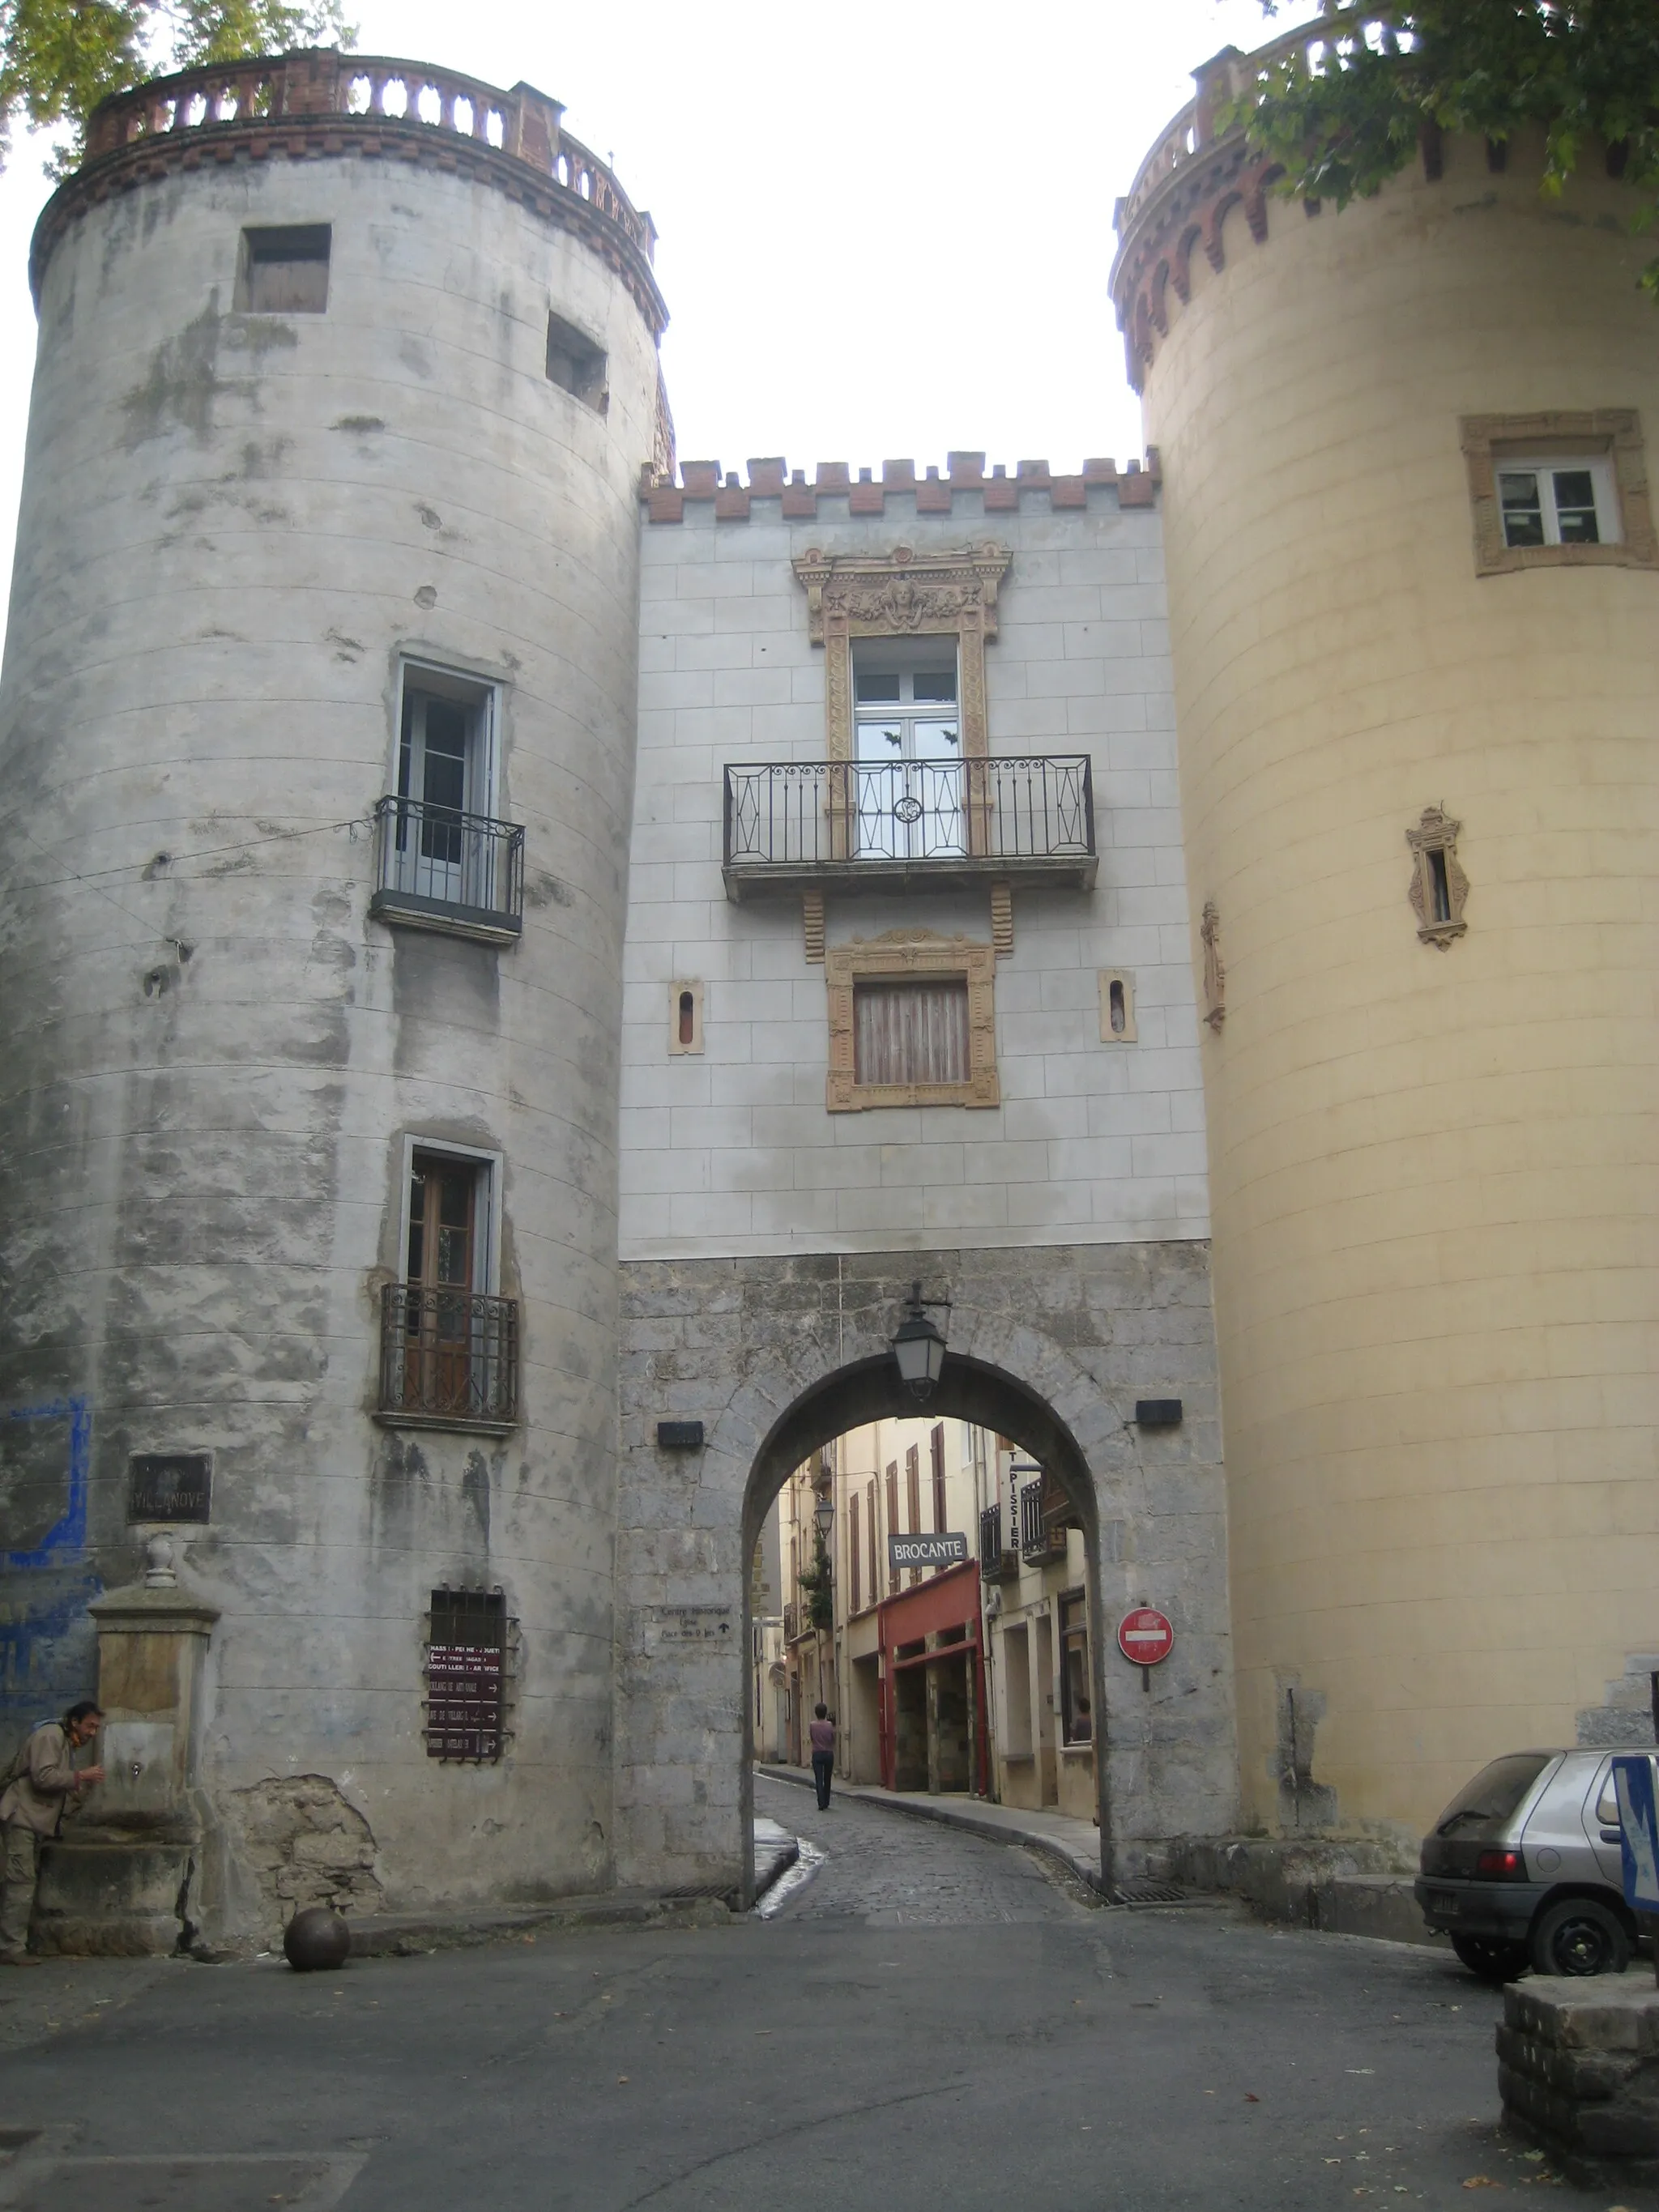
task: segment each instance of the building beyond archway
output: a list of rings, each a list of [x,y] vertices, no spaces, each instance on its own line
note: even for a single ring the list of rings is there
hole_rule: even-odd
[[[1012,1438],[1060,1483],[1085,1532],[1089,1564],[1103,1855],[1118,1876],[1139,1872],[1173,1837],[1225,1830],[1236,1798],[1223,1496],[1204,1253],[1199,1247],[1121,1247],[769,1261],[653,1261],[624,1268],[623,1471],[618,1562],[619,1632],[616,1854],[623,1883],[747,1886],[750,1788],[746,1674],[749,1564],[764,1514],[792,1468],[839,1433],[883,1414],[913,1413],[887,1343],[914,1273],[952,1300],[949,1356],[928,1412],[966,1419]],[[1109,1624],[1142,1599],[1161,1605],[1177,1626],[1176,1652],[1149,1685],[1107,1648]],[[1155,1377],[1160,1395],[1181,1397],[1180,1426],[1142,1432],[1134,1409]],[[678,1443],[658,1423],[702,1423],[701,1444]]]

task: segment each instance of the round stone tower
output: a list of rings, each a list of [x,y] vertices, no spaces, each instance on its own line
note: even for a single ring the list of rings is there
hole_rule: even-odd
[[[1198,73],[1199,88],[1121,204],[1114,294],[1162,466],[1188,884],[1212,1034],[1205,1045],[1245,1818],[1273,1832],[1330,1827],[1411,1838],[1483,1760],[1534,1741],[1653,1741],[1649,1671],[1659,1668],[1659,1518],[1654,1504],[1654,970],[1659,581],[1643,436],[1659,434],[1659,317],[1637,283],[1652,242],[1634,237],[1617,153],[1592,147],[1561,200],[1540,194],[1541,144],[1425,140],[1413,167],[1343,211],[1273,194],[1274,172],[1214,120],[1260,64],[1230,51]],[[1365,21],[1350,9],[1294,36],[1322,68]]]
[[[112,1778],[86,1820],[41,1908],[61,1929],[106,1910],[112,1851],[152,1942],[169,1933],[154,1897],[185,1867],[184,1929],[264,1936],[293,1905],[330,1896],[360,1911],[551,1896],[609,1880],[617,1042],[636,690],[637,482],[665,460],[652,225],[532,87],[505,92],[422,65],[309,52],[156,82],[99,110],[85,161],[46,209],[34,245],[40,341],[0,709],[5,872],[15,889],[3,946],[9,1063],[0,1086],[9,1570],[5,1686],[11,1732],[104,1677]],[[149,1675],[127,1604],[88,1605],[140,1576],[146,1540],[170,1529],[176,1554],[134,1598],[155,1613]]]

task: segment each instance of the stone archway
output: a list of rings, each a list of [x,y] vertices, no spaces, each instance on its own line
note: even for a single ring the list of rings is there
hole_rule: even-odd
[[[1078,1516],[1085,1537],[1091,1619],[1102,1619],[1098,1566],[1099,1513],[1095,1486],[1087,1461],[1067,1428],[1046,1402],[1012,1375],[960,1353],[947,1354],[939,1385],[922,1406],[903,1387],[890,1352],[839,1368],[802,1395],[776,1423],[757,1455],[744,1499],[742,1558],[750,1559],[769,1509],[793,1470],[834,1437],[879,1418],[960,1419],[1010,1438],[1059,1480]],[[1092,1709],[1104,1718],[1095,1736],[1095,1765],[1102,1873],[1109,1882],[1112,1875],[1109,1717],[1105,1699],[1102,1643],[1098,1634],[1090,1640]],[[745,1693],[740,1757],[744,1899],[752,1894],[753,1714]],[[747,1654],[751,1630],[749,1575],[744,1574],[741,1652]]]
[[[1000,1428],[1052,1471],[1076,1504],[1089,1554],[1103,1849],[1119,1877],[1142,1872],[1163,1837],[1225,1831],[1237,1802],[1223,1492],[1206,1247],[1174,1243],[906,1254],[638,1261],[623,1266],[622,1469],[616,1559],[617,1691],[612,1839],[618,1881],[645,1887],[743,1887],[750,1853],[747,1570],[762,1517],[788,1472],[820,1443],[878,1413],[913,1413],[888,1346],[912,1279],[952,1300],[945,1370],[927,1409]],[[1139,1674],[1108,1656],[1106,1624],[1142,1598],[1162,1604],[1177,1625],[1177,1648],[1144,1700]],[[1143,1437],[1134,1424],[1138,1397],[1181,1398],[1183,1428]],[[701,1423],[702,1443],[682,1449],[658,1436],[660,1422]]]

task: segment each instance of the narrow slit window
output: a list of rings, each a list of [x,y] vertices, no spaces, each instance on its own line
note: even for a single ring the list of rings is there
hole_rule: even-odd
[[[1125,970],[1104,970],[1099,976],[1099,1026],[1102,1042],[1128,1045],[1137,1041],[1134,985],[1133,977]]]
[[[678,979],[669,984],[668,1051],[671,1056],[684,1054],[702,1054],[704,1049],[703,1007],[703,985],[695,979]]]
[[[331,226],[315,225],[245,228],[239,272],[237,307],[245,312],[272,313],[323,313],[327,307],[331,240]]]
[[[1413,853],[1413,870],[1409,890],[1410,902],[1417,918],[1419,939],[1443,949],[1468,929],[1463,910],[1469,890],[1468,879],[1459,861],[1457,848],[1462,826],[1439,806],[1426,808],[1416,827],[1407,831],[1407,842]]]
[[[545,372],[550,380],[597,412],[605,413],[608,410],[607,355],[592,339],[556,313],[549,313]]]
[[[429,1641],[427,1659],[427,1747],[428,1756],[441,1760],[490,1762],[499,1760],[503,1747],[507,1638],[506,1598],[500,1591],[441,1589],[431,1592]]]

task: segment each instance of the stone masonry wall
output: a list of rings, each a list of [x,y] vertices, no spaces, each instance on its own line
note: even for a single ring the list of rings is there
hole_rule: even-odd
[[[1097,1515],[1098,1542],[1091,1577],[1097,1708],[1106,1715],[1108,1816],[1121,1875],[1137,1872],[1161,1838],[1226,1831],[1236,1795],[1224,1505],[1207,1246],[1172,1242],[865,1255],[635,1261],[622,1267],[622,1471],[618,1513],[616,1820],[617,1879],[662,1886],[736,1879],[748,1790],[743,1765],[747,1627],[744,1544],[784,1470],[765,1450],[769,1435],[803,1395],[852,1370],[880,1381],[903,1294],[920,1270],[928,1295],[951,1298],[946,1365],[929,1413],[986,1415],[962,1397],[969,1361],[1006,1383],[1008,1432],[1018,1435],[1020,1395],[1031,1392],[1069,1431]],[[1143,1691],[1140,1674],[1105,1647],[1123,1610],[1144,1599],[1164,1608],[1176,1626],[1176,1650]],[[1135,1399],[1179,1395],[1186,1414],[1178,1430],[1142,1436],[1133,1424]],[[655,1425],[667,1419],[704,1422],[702,1451],[659,1449]],[[895,1395],[890,1411],[915,1413],[914,1403]]]

